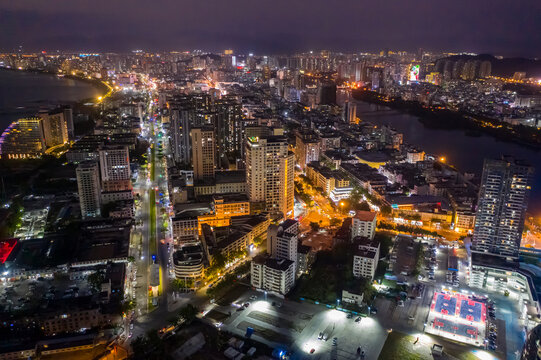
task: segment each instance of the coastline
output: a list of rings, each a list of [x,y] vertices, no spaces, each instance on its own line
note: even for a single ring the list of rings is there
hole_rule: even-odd
[[[77,81],[85,82],[93,86],[101,92],[103,96],[105,94],[110,90],[101,80],[92,78],[91,80],[87,78],[69,74],[63,74],[62,78],[69,79]],[[4,70],[14,72],[18,72],[34,74],[40,74],[52,76],[58,78],[58,73],[53,72],[42,69],[24,69],[22,70],[13,68],[1,67],[0,66],[0,70]],[[82,99],[77,102],[81,102],[84,100]]]
[[[537,151],[541,150],[541,132],[534,128],[529,128],[522,126],[515,126],[492,119],[474,115],[458,112],[443,108],[426,107],[415,101],[407,101],[395,98],[387,98],[373,91],[367,90],[352,90],[352,97],[356,100],[383,106],[416,116],[425,127],[434,129],[463,130],[467,136],[481,136],[481,134],[487,134],[499,141],[517,144]]]

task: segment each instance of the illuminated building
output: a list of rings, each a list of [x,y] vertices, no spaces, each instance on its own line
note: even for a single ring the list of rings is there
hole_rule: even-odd
[[[244,216],[250,214],[250,203],[245,194],[225,194],[223,195],[215,195],[210,208],[207,206],[181,212],[175,215],[171,221],[172,223],[173,237],[177,243],[188,243],[197,240],[202,232],[202,225],[205,224],[214,227],[230,226],[232,217]]]
[[[9,125],[0,137],[0,157],[3,158],[14,159],[35,158],[41,156],[45,148],[42,132],[42,122],[40,118],[24,118],[16,121]]]
[[[178,250],[173,253],[173,265],[175,278],[184,280],[201,278],[203,275],[204,263],[203,265],[204,253],[200,244],[196,245],[187,245],[183,246]]]
[[[173,158],[179,163],[190,164],[190,130],[191,124],[193,124],[195,120],[195,110],[190,104],[184,103],[186,104],[171,104],[171,143]]]
[[[57,111],[41,111],[37,114],[42,120],[42,124],[43,136],[46,147],[51,147],[67,143],[69,140],[67,119],[65,118],[65,114],[63,110]]]
[[[375,237],[376,223],[376,213],[368,211],[357,211],[355,216],[352,218],[351,235],[351,240],[359,236],[367,238],[371,240]]]
[[[131,174],[128,148],[125,146],[107,146],[99,149],[99,158],[102,181],[107,181],[130,180]]]
[[[280,215],[284,217],[291,217],[293,213],[294,187],[294,167],[295,165],[294,154],[288,151],[287,138],[278,136],[270,136],[266,137],[251,137],[247,139],[245,154],[246,166],[247,188],[248,195],[251,203],[261,204],[262,209],[274,215]]]
[[[475,222],[475,214],[473,214],[469,212],[462,211],[458,211],[456,212],[455,221],[455,230],[458,231],[473,231]]]
[[[356,114],[357,110],[357,105],[355,102],[347,101],[344,104],[343,113],[342,115],[344,122],[351,124],[358,124],[359,122]]]
[[[409,81],[414,82],[419,81],[420,70],[420,66],[417,64],[412,64],[410,68],[409,79]]]
[[[413,150],[409,150],[407,153],[406,161],[411,164],[414,164],[421,161],[424,161],[425,156],[425,152],[423,151],[419,151],[415,149],[411,149]]]
[[[295,158],[297,163],[304,172],[307,164],[314,161],[319,161],[321,143],[319,137],[315,134],[311,132],[302,132],[302,130],[296,133]]]
[[[379,260],[380,246],[379,242],[375,240],[365,237],[358,239],[359,243],[357,244],[353,259],[353,274],[356,278],[363,277],[373,279],[377,266]]]
[[[309,179],[314,183],[316,187],[322,188],[324,193],[328,194],[332,194],[333,190],[337,188],[342,189],[349,189],[348,195],[351,190],[348,178],[344,176],[341,172],[334,170],[330,170],[328,167],[322,166],[317,162],[310,162],[306,167],[306,174]]]
[[[0,240],[0,265],[2,265],[6,263],[10,257],[13,252],[14,255],[14,251],[19,243],[19,239],[3,239],[5,240]]]
[[[192,161],[194,173],[194,180],[198,180],[206,178],[213,178],[216,165],[216,150],[214,129],[210,127],[203,128],[193,128],[191,131],[192,153]]]
[[[251,261],[251,284],[254,288],[263,290],[271,293],[283,295],[287,294],[295,284],[295,262],[287,259],[278,259],[268,258],[258,255]]]
[[[270,257],[280,259],[287,259],[295,262],[297,259],[297,253],[298,237],[297,239],[299,224],[297,220],[289,219],[278,225],[270,225],[267,234],[267,250],[269,253]]]
[[[212,214],[198,216],[199,228],[199,235],[201,232],[201,224],[207,224],[214,227],[229,226],[231,217],[236,216],[250,215],[250,203],[245,194],[225,194],[223,195],[216,195],[213,197],[212,210]]]
[[[242,130],[242,106],[233,97],[224,96],[220,99],[216,99],[212,104],[211,109],[214,114],[214,119],[213,124],[216,131],[216,146],[221,156],[233,152],[240,153],[243,141]]]
[[[90,161],[81,163],[77,168],[76,173],[81,214],[83,219],[100,216],[101,198],[100,182],[98,164]]]
[[[484,164],[472,243],[472,259],[475,263],[477,259],[482,260],[486,259],[510,261],[510,262],[518,260],[520,246],[526,213],[533,177],[533,167],[509,157],[503,157],[499,160],[486,159]]]

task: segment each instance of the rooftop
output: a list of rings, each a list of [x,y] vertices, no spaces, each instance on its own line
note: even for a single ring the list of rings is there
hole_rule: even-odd
[[[376,212],[366,211],[357,211],[355,216],[353,217],[361,221],[374,221],[375,217],[376,219],[377,214]]]

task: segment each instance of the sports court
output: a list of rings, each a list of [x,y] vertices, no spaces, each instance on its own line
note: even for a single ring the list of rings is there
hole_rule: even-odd
[[[484,303],[473,300],[469,297],[461,294],[451,293],[436,292],[433,297],[427,322],[426,332],[452,339],[458,341],[478,346],[482,346],[484,341],[486,328],[486,307]]]

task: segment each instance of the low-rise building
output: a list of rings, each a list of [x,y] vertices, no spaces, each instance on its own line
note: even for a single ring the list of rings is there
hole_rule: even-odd
[[[121,191],[116,191],[102,192],[101,194],[101,198],[102,204],[106,204],[111,202],[122,201],[127,201],[132,200],[133,202],[133,194],[132,190],[125,190]]]
[[[352,290],[344,290],[346,289],[342,290],[342,303],[354,304],[361,307],[364,296],[362,293],[355,292]]]
[[[213,179],[197,180],[194,185],[194,192],[196,197],[207,195],[241,193],[246,193],[246,174],[244,170],[235,170],[231,171],[216,171]]]
[[[187,245],[183,246],[178,250],[173,253],[173,263],[175,278],[180,279],[197,279],[203,277],[204,263],[204,255],[202,247],[199,245]]]

